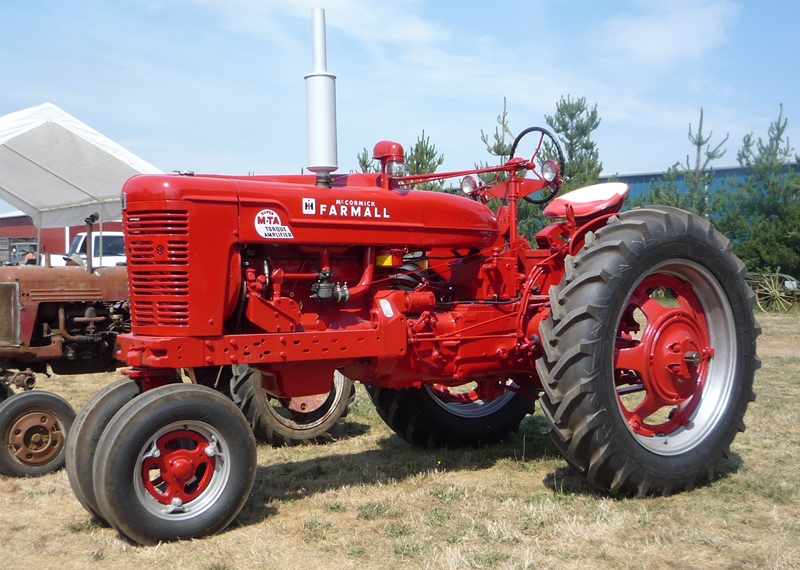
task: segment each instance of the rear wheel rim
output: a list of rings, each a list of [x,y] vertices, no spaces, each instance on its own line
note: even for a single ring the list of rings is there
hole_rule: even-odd
[[[453,415],[464,418],[483,418],[503,408],[515,395],[513,391],[504,389],[501,383],[490,380],[482,380],[477,382],[470,383],[457,388],[438,384],[424,386],[434,402]],[[511,387],[518,388],[514,382],[507,380],[505,384]]]
[[[719,282],[707,269],[689,259],[663,261],[638,281],[629,294],[618,325],[614,356],[614,375],[616,383],[618,408],[630,432],[641,446],[654,453],[666,456],[682,454],[696,447],[714,432],[717,425],[725,415],[735,383],[736,336],[732,310]],[[670,303],[658,299],[660,292],[675,299]]]
[[[268,411],[277,422],[290,429],[301,431],[310,431],[328,421],[330,414],[336,411],[337,398],[345,398],[344,389],[345,377],[337,373],[334,378],[332,389],[329,393],[305,398],[277,398],[266,394]],[[308,412],[302,411],[302,405],[298,402],[305,402],[309,403]],[[257,383],[255,389],[261,389]]]

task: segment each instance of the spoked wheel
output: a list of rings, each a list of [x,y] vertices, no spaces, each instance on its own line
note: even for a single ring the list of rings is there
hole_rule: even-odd
[[[142,392],[140,384],[130,378],[124,377],[100,389],[82,408],[77,416],[67,439],[66,450],[66,469],[72,490],[83,507],[97,520],[107,522],[106,518],[102,513],[95,497],[93,473],[92,469],[98,443],[107,425],[119,410]]]
[[[785,284],[786,278],[779,274],[768,274],[763,277],[756,287],[755,291],[757,303],[760,309],[765,312],[784,313],[788,312],[794,304],[795,300],[794,291],[787,288]]]
[[[578,256],[568,259],[564,281],[551,290],[551,317],[541,325],[546,352],[536,365],[545,390],[541,405],[551,424],[553,439],[564,455],[590,484],[609,491],[643,495],[687,489],[713,476],[713,466],[728,449],[737,432],[744,429],[743,417],[752,394],[753,373],[759,364],[754,346],[759,330],[752,316],[753,294],[744,282],[745,266],[732,254],[730,243],[705,220],[676,209],[659,207],[627,212],[589,238]]]
[[[253,435],[244,417],[232,402],[210,388],[185,384],[175,384],[153,389],[132,400],[112,419],[99,441],[93,468],[96,498],[101,511],[113,527],[127,537],[142,544],[154,544],[160,541],[191,538],[215,533],[225,528],[237,515],[248,496],[254,480],[256,468],[256,450]]]
[[[57,470],[64,465],[66,436],[75,418],[75,411],[67,401],[55,394],[43,391],[30,391],[20,393],[8,398],[0,406],[0,435],[2,442],[0,449],[0,473],[13,477],[39,476]]]
[[[367,386],[367,391],[380,416],[397,435],[413,445],[424,448],[443,447],[464,447],[495,443],[512,431],[517,431],[523,418],[533,412],[534,404],[533,398],[503,388],[501,383],[491,380],[484,380],[457,388],[436,385],[400,390]],[[506,383],[515,388],[519,388],[510,380]]]
[[[352,380],[336,372],[334,376],[333,387],[329,393],[299,398],[275,398],[267,394],[261,386],[261,371],[243,365],[232,366],[233,376],[230,383],[232,399],[242,411],[252,428],[257,439],[277,447],[295,445],[302,442],[323,440],[328,437],[331,429],[347,416],[347,409],[355,394],[355,388]]]

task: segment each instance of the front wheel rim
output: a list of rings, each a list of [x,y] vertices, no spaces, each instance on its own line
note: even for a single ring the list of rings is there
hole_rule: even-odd
[[[714,432],[729,405],[735,381],[736,335],[732,310],[720,283],[704,266],[686,259],[664,261],[654,267],[634,285],[627,297],[617,328],[613,365],[618,408],[629,431],[640,445],[657,455],[670,456],[682,454],[696,447]],[[671,304],[658,300],[660,292],[672,298]]]
[[[172,521],[187,520],[202,514],[215,504],[227,486],[230,476],[230,449],[219,431],[205,422],[197,421],[174,422],[160,429],[147,439],[138,456],[134,476],[134,486],[137,497],[146,510],[160,519]]]
[[[15,459],[26,466],[37,466],[45,464],[53,459],[63,447],[64,435],[58,418],[48,411],[31,411],[20,416],[9,428],[7,432],[7,441],[11,452]]]

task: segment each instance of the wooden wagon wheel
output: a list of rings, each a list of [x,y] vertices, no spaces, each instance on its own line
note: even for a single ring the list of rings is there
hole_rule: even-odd
[[[774,274],[765,274],[759,282],[755,290],[757,304],[762,311],[766,312],[785,313],[789,311],[795,302],[795,298],[794,291],[785,286],[786,277],[780,274],[776,273]]]

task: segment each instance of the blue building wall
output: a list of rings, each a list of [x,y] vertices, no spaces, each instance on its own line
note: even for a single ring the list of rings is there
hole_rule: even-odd
[[[617,176],[617,180],[625,183],[629,185],[631,190],[627,198],[630,200],[644,193],[648,190],[651,181],[662,181],[666,172],[652,172],[650,173],[626,174]],[[715,180],[711,187],[712,192],[725,185],[728,179],[732,179],[740,183],[745,181],[749,176],[745,168],[737,166],[731,167],[714,168]],[[687,191],[683,175],[679,174],[677,180],[677,186],[683,192]],[[611,176],[600,176],[600,182],[607,182]],[[800,172],[800,167],[796,164],[792,166],[796,171]]]

